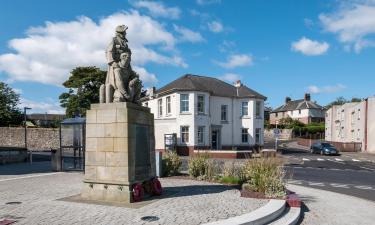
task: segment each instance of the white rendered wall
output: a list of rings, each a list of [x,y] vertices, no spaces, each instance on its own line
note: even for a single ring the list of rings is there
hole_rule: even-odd
[[[367,127],[367,151],[373,153],[375,153],[375,97],[372,97],[368,98],[368,114],[367,112],[368,117],[367,122],[368,122]]]
[[[211,130],[212,126],[221,126],[220,142],[221,146],[244,145],[255,145],[255,128],[261,128],[260,137],[260,145],[264,144],[264,100],[230,98],[226,97],[210,96],[209,93],[201,92],[179,92],[153,99],[143,103],[144,107],[147,104],[155,118],[155,135],[156,149],[164,149],[164,134],[177,133],[178,145],[195,146],[211,146]],[[189,112],[180,113],[180,94],[189,94]],[[189,143],[181,143],[181,126],[189,126]],[[203,113],[198,113],[197,100],[199,95],[203,95],[205,100],[205,109]],[[242,143],[241,138],[241,128],[248,128],[249,134],[249,143]],[[204,143],[198,143],[198,139],[197,134],[198,126],[204,126]],[[221,105],[227,105],[227,121],[221,121]],[[172,111],[170,115],[166,115],[166,97],[171,96],[171,105]],[[248,116],[241,116],[242,101],[248,102]],[[256,101],[261,101],[261,114],[259,118],[254,117],[256,113],[255,108]],[[163,112],[161,116],[158,115],[158,99],[162,99]]]

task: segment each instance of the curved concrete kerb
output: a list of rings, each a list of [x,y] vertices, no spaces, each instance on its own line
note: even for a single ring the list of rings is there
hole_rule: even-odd
[[[260,225],[268,223],[279,217],[282,214],[285,209],[286,205],[286,201],[284,200],[279,200],[271,199],[266,205],[254,211],[240,216],[234,217],[227,219],[205,224],[206,225]]]

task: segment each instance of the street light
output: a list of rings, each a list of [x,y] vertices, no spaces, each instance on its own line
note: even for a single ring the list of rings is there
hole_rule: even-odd
[[[27,145],[27,110],[31,110],[32,109],[28,107],[24,107],[24,125],[25,141],[25,149],[28,150]],[[30,162],[32,165],[32,152],[30,152]]]

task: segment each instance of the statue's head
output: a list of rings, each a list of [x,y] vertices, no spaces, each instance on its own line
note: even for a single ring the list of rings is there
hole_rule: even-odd
[[[122,38],[125,38],[126,34],[126,30],[129,28],[125,25],[120,25],[116,27],[116,36],[118,36]]]

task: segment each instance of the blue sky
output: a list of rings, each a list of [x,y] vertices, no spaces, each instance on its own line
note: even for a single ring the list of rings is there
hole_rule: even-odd
[[[66,90],[60,85],[69,75],[69,71],[76,66],[86,66],[93,65],[105,69],[105,47],[113,35],[114,27],[119,24],[129,25],[128,34],[129,44],[133,52],[132,63],[135,70],[140,73],[146,86],[160,87],[186,73],[206,75],[220,78],[230,83],[238,79],[248,86],[268,97],[269,106],[275,107],[283,103],[285,96],[289,96],[294,99],[301,98],[305,92],[310,92],[313,99],[324,105],[341,95],[347,98],[358,97],[362,98],[374,95],[375,77],[375,0],[328,1],[272,0],[268,1],[256,0],[249,1],[231,0],[151,1],[123,0],[112,1],[74,0],[57,1],[37,0],[32,1],[4,0],[0,2],[0,80],[8,83],[21,94],[23,105],[31,106],[34,112],[62,112],[57,97]]]

